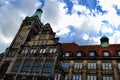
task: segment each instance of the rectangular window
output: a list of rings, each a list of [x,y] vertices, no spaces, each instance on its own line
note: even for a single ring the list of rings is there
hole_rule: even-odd
[[[57,73],[56,72],[54,80],[61,80],[61,74]]]
[[[105,70],[111,70],[112,69],[112,65],[109,61],[109,63],[102,63],[102,69]]]
[[[12,70],[13,72],[17,72],[21,64],[21,60],[16,60],[16,61]]]
[[[77,52],[77,56],[82,56],[82,52]]]
[[[87,80],[97,80],[97,79],[96,75],[87,75]]]
[[[74,68],[77,69],[82,69],[82,62],[77,62],[76,64],[75,62]]]
[[[39,73],[42,65],[42,61],[38,60],[37,59],[34,63],[32,71],[32,73]]]
[[[120,51],[116,52],[118,53],[118,56],[120,56]]]
[[[88,63],[88,69],[96,69],[96,63]]]
[[[40,49],[40,53],[39,51],[40,55],[42,53],[46,53],[46,49]]]
[[[105,75],[104,77],[103,75],[103,80],[113,80],[113,76],[109,75]]]
[[[43,73],[47,75],[48,76],[50,76],[51,71],[52,73],[53,65],[54,61],[46,61],[45,65],[44,66]]]
[[[28,49],[23,49],[22,52],[23,55],[28,53]]]
[[[70,68],[70,63],[68,62],[66,62],[62,64],[62,68],[65,69]]]
[[[26,60],[23,66],[22,71],[23,72],[27,73],[28,72],[30,71],[30,66],[31,68],[32,61],[28,60]]]
[[[118,63],[118,68],[120,71],[120,63]]]
[[[69,80],[68,73],[66,73],[65,76],[65,80]]]
[[[82,75],[80,74],[74,74],[73,76],[73,80],[82,80]]]
[[[91,57],[95,56],[95,52],[93,51],[91,52],[89,52],[89,56]]]
[[[56,52],[56,48],[50,48],[50,52],[49,50],[50,53],[55,53]]]
[[[104,51],[103,53],[103,57],[104,55],[105,57],[109,56],[109,52],[108,51]]]
[[[64,54],[66,55],[64,56],[69,56],[71,54],[68,52]]]
[[[36,49],[31,49],[30,52],[31,54],[35,54],[36,53]]]

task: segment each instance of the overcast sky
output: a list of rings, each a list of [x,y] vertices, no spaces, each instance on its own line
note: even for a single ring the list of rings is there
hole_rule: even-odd
[[[56,36],[60,38],[60,42],[64,43],[67,42],[74,42],[80,45],[91,45],[100,44],[100,40],[99,39],[105,34],[109,39],[110,44],[119,44],[120,42],[120,0],[0,0],[0,53],[4,51],[10,44],[18,30],[20,26],[20,25],[26,16],[30,16],[35,12],[37,8],[41,8],[43,9],[42,20],[41,22],[46,23],[50,23],[52,28],[53,28],[53,31],[56,32]]]

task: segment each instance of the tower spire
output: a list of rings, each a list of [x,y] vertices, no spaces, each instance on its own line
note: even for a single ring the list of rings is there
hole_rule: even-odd
[[[38,9],[37,9],[35,13],[34,13],[32,17],[35,16],[37,16],[41,22],[41,18],[42,12],[43,12],[41,8],[40,8]]]

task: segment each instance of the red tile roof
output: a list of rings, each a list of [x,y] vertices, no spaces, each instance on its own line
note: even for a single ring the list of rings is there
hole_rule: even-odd
[[[114,44],[110,45],[107,47],[101,47],[101,45],[86,45],[80,46],[73,42],[74,43],[62,43],[62,47],[61,45],[63,54],[66,52],[68,52],[73,53],[69,56],[76,56],[76,52],[78,51],[82,51],[84,54],[84,56],[88,56],[89,52],[91,51],[95,51],[98,57],[99,56],[103,56],[102,52],[105,51],[109,51],[110,52],[110,56],[117,56],[118,54],[117,53],[118,49],[120,52],[120,44]]]

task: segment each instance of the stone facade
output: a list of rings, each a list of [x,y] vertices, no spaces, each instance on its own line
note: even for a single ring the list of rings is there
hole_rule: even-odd
[[[59,43],[59,38],[56,38],[54,33],[49,23],[43,25],[41,22],[40,16],[42,12],[42,10],[38,9],[34,15],[30,17],[26,17],[21,25],[19,30],[11,44],[6,50],[4,55],[0,63],[0,79],[7,80],[120,80],[120,52],[120,44],[109,44],[109,39],[105,36],[104,36],[100,39],[101,41],[101,45],[86,45],[82,46],[75,43]]]

